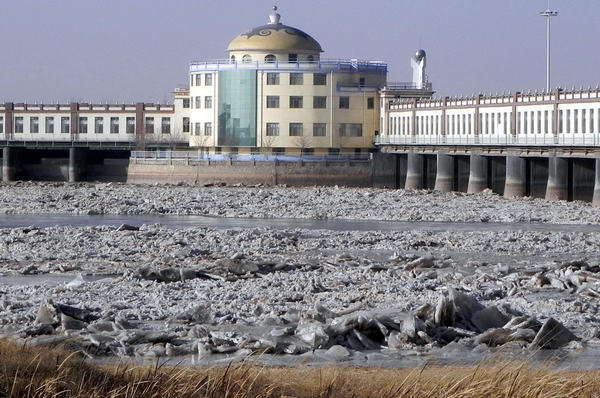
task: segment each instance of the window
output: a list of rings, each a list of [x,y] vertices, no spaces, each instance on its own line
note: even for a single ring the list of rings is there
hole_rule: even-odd
[[[0,117],[0,134],[4,134],[4,118],[2,117]]]
[[[117,117],[111,117],[110,120],[110,133],[113,134],[119,134],[119,118]]]
[[[366,82],[365,79],[366,78],[359,78],[359,87],[364,87]]]
[[[183,120],[183,132],[185,133],[189,133],[190,131],[190,118],[188,117],[184,117]]]
[[[196,86],[201,86],[201,74],[196,74],[195,76],[196,82]]]
[[[161,133],[166,135],[171,133],[171,121],[169,117],[164,117],[162,118],[161,119]]]
[[[374,98],[375,97],[371,97],[367,98],[367,109],[374,109],[374,103],[375,105]]]
[[[339,97],[339,108],[342,109],[349,109],[350,102],[350,98],[346,96],[342,97]]]
[[[204,135],[207,136],[211,136],[212,134],[212,122],[206,122],[204,126]]]
[[[314,123],[313,126],[313,136],[316,137],[322,137],[326,136],[327,124],[325,123]]]
[[[126,120],[126,134],[134,134],[135,132],[135,117],[127,117]]]
[[[95,117],[95,133],[98,134],[102,134],[104,133],[103,128],[103,117]]]
[[[573,112],[574,127],[574,131],[573,131],[576,135],[579,131],[578,130],[579,122],[578,124],[579,120],[578,109],[575,109]]]
[[[341,123],[340,126],[340,136],[343,137],[362,137],[362,124],[352,123]]]
[[[327,83],[327,74],[323,73],[315,73],[313,76],[313,84],[316,85],[326,85]]]
[[[276,57],[274,56],[276,55],[270,54],[266,56],[265,57],[265,63],[275,63],[276,61]]]
[[[280,78],[279,73],[267,73],[267,85],[279,85],[280,83]]]
[[[195,135],[200,135],[201,133],[201,123],[197,122],[195,124]]]
[[[242,57],[242,63],[247,64],[251,63],[252,61],[252,57],[249,55],[247,54]]]
[[[212,86],[213,84],[213,75],[210,73],[206,73],[205,76],[205,86]]]
[[[314,97],[313,98],[313,108],[318,109],[322,109],[326,108],[327,101],[327,97],[323,96],[316,96]]]
[[[145,120],[145,134],[154,134],[154,117],[146,117]]]
[[[292,53],[288,55],[288,60],[291,64],[292,63],[298,62],[298,54]]]
[[[235,55],[232,55],[230,59],[231,61],[231,63],[235,63],[236,62],[236,58]]]
[[[559,116],[558,129],[559,131],[557,132],[562,133],[563,131],[563,110],[559,110]]]
[[[571,112],[572,111],[568,110],[566,112],[566,134],[570,134],[571,132]]]
[[[184,98],[183,101],[183,108],[187,109],[190,108],[190,98]]]
[[[196,98],[195,96],[195,108],[200,109],[201,107],[201,96],[197,96]]]
[[[23,133],[23,128],[24,118],[22,117],[15,117],[15,133]]]
[[[581,121],[582,133],[585,134],[586,132],[587,127],[586,112],[587,112],[585,108],[581,111],[581,115],[582,119]]]
[[[39,117],[30,117],[30,133],[35,134],[35,133],[39,133]]]
[[[280,124],[278,123],[267,123],[266,126],[266,136],[279,136],[280,130]]]
[[[212,96],[206,96],[205,99],[205,109],[212,109]]]
[[[303,74],[301,73],[290,73],[290,85],[303,85]]]
[[[61,132],[62,134],[66,134],[70,133],[70,118],[68,117],[61,117]]]
[[[267,96],[267,108],[279,108],[280,104],[280,97],[278,96]]]
[[[88,132],[88,117],[79,117],[79,134],[87,134]]]
[[[303,97],[301,96],[290,96],[290,102],[289,107],[295,109],[299,108],[303,108]]]
[[[289,136],[303,136],[303,123],[290,123],[289,126]]]
[[[589,111],[589,125],[590,133],[594,134],[594,111],[595,110],[591,109]],[[0,119],[0,123],[1,125],[1,121]]]
[[[549,114],[547,110],[545,111],[544,112],[544,134],[549,134]]]
[[[310,62],[314,62],[314,56],[312,55],[308,55],[307,57],[307,61]]]
[[[45,120],[45,132],[49,134],[53,134],[54,132],[54,118],[52,117],[46,117]]]

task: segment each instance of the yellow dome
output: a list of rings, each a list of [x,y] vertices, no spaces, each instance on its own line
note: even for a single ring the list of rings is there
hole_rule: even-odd
[[[288,53],[292,52],[301,53],[319,53],[323,51],[320,45],[316,40],[306,33],[296,28],[281,24],[279,14],[275,13],[270,15],[271,23],[256,28],[235,38],[230,43],[227,49],[228,52],[237,51],[285,52]]]

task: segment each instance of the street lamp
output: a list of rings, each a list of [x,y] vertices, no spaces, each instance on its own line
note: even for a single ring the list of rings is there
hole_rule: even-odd
[[[549,92],[550,90],[550,22],[552,17],[558,16],[558,12],[550,10],[550,0],[548,0],[548,6],[546,10],[539,13],[539,15],[545,17],[547,21],[546,20],[547,26],[547,46],[546,75],[546,91]]]

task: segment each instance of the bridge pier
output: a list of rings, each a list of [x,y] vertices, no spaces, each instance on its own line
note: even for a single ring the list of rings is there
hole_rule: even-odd
[[[470,157],[470,170],[469,177],[467,193],[478,193],[488,188],[488,160],[485,156],[473,154]]]
[[[87,174],[87,148],[77,148],[73,147],[69,149],[69,156],[68,179],[69,182],[74,182],[85,181]]]
[[[18,149],[9,147],[3,147],[2,172],[2,182],[11,182],[15,180],[20,160],[17,153]]]
[[[506,158],[506,175],[504,193],[504,197],[522,197],[526,195],[526,160],[516,155],[508,155]]]
[[[560,200],[568,200],[568,182],[569,168],[567,159],[554,156],[550,156],[548,159],[548,180],[546,190],[545,199],[553,201]],[[596,171],[596,179],[598,178],[598,174]]]
[[[410,190],[417,190],[423,188],[424,170],[424,162],[423,155],[412,152],[408,152],[407,157],[407,172],[405,184],[405,189]]]
[[[454,190],[454,159],[452,156],[445,153],[437,153],[437,169],[434,190],[442,192],[450,192]]]
[[[595,181],[593,194],[592,205],[596,207],[600,207],[600,158],[596,158],[595,161]]]

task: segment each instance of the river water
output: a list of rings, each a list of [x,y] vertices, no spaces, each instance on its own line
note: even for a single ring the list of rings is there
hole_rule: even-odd
[[[584,224],[507,223],[467,222],[407,221],[332,219],[267,218],[231,218],[223,217],[186,215],[180,216],[140,215],[92,216],[32,214],[28,215],[0,215],[0,228],[15,228],[33,226],[42,228],[60,226],[85,227],[92,226],[117,226],[124,224],[135,226],[158,224],[168,228],[213,228],[217,229],[248,228],[298,229],[344,231],[427,231],[436,232],[455,231],[462,232],[491,231],[518,231],[591,232],[600,232],[600,225]]]

